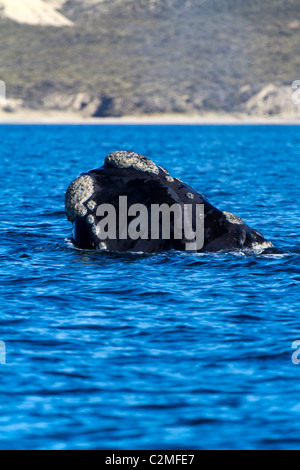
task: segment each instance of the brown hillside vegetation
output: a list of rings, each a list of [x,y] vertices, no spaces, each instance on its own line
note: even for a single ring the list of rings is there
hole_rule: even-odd
[[[0,20],[1,47],[0,52],[0,79],[6,81],[9,97],[24,101],[25,106],[33,108],[71,109],[90,116],[117,116],[141,113],[201,113],[206,111],[243,112],[261,114],[274,114],[293,111],[288,91],[293,81],[300,78],[300,4],[298,0],[249,0],[141,0],[43,0],[74,26],[49,26],[21,24],[8,18],[3,14]],[[276,89],[268,97],[268,106],[263,106],[265,100],[263,90],[271,90],[271,85]]]

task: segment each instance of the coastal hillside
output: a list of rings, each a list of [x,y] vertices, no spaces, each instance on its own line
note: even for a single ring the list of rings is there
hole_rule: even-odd
[[[237,0],[16,0],[0,0],[0,79],[6,82],[8,99],[5,109],[9,113],[20,108],[72,111],[87,116],[107,117],[137,114],[194,113],[240,113],[269,116],[300,114],[299,106],[292,103],[292,83],[300,78],[300,0],[265,0],[265,2]]]
[[[64,0],[51,0],[47,2],[40,0],[0,0],[0,5],[2,17],[19,23],[44,26],[54,26],[58,27],[67,26],[71,26],[73,23],[56,10],[56,7],[60,7],[65,3]]]

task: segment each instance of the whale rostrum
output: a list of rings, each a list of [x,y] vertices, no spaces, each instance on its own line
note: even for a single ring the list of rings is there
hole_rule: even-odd
[[[239,217],[226,211],[222,211],[216,208],[200,193],[173,176],[166,170],[144,156],[129,151],[118,151],[108,155],[102,167],[84,173],[71,183],[66,193],[65,206],[67,218],[73,225],[73,242],[79,248],[90,250],[155,253],[170,250],[187,250],[201,252],[214,252],[224,250],[236,250],[251,249],[263,251],[273,249],[273,244],[265,239],[261,233],[251,228]]]

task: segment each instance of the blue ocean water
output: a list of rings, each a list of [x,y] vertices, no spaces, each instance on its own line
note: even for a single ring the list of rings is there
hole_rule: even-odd
[[[0,168],[1,197],[0,202],[0,339],[6,343],[6,365],[0,365],[0,449],[274,449],[300,448],[300,366],[292,362],[292,343],[300,338],[299,286],[300,234],[299,202],[300,138],[299,127],[287,126],[0,126],[1,147]],[[203,193],[219,208],[236,213],[284,251],[285,255],[258,255],[247,253],[196,254],[172,252],[155,255],[96,254],[73,250],[67,240],[72,230],[64,215],[64,194],[68,184],[82,172],[101,165],[106,155],[118,149],[129,149],[148,156]],[[0,358],[4,350],[0,342]]]

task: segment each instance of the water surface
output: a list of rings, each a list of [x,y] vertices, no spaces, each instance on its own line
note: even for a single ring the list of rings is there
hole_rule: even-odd
[[[299,305],[300,257],[299,236],[300,230],[299,207],[300,134],[297,126],[0,126],[1,147],[0,166],[1,197],[0,202],[0,339],[6,343],[6,365],[0,365],[0,449],[155,449],[300,448],[300,367],[292,363],[292,342],[300,338]],[[101,165],[107,153],[119,149],[131,150],[145,155],[203,193],[219,208],[236,213],[287,253],[282,256],[242,253],[198,254],[172,252],[155,255],[96,254],[75,251],[66,240],[72,233],[64,214],[64,194],[68,184],[82,172]]]

